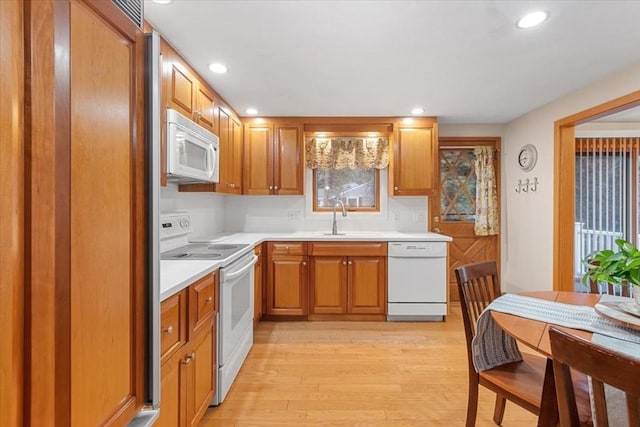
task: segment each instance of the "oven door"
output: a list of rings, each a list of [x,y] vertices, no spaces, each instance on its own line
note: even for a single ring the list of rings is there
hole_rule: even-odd
[[[220,289],[221,293],[220,310],[219,364],[223,366],[227,364],[247,331],[253,325],[254,287],[254,266],[257,261],[255,254],[249,253],[227,267],[221,269],[221,277]]]

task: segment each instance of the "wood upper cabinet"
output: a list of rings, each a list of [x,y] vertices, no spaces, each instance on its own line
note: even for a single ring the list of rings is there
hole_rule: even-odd
[[[216,112],[215,97],[212,91],[186,63],[173,48],[161,39],[161,53],[163,57],[163,103],[166,108],[171,108],[194,121],[211,132],[216,133],[215,112]]]
[[[161,407],[159,419],[154,425],[162,427],[187,427],[196,426],[202,418],[216,392],[217,386],[217,363],[216,348],[217,330],[216,315],[218,308],[218,280],[217,273],[213,273],[195,282],[186,289],[162,302],[161,307],[161,347],[162,351],[161,364]],[[181,336],[185,334],[186,340],[176,338]]]
[[[274,123],[249,123],[245,125],[244,144],[244,194],[255,195],[302,195],[304,191],[303,175],[304,171],[303,158],[303,127],[301,123],[296,124]]]
[[[399,123],[395,125],[391,167],[389,178],[389,193],[396,196],[409,195],[430,195],[433,190],[435,163],[438,159],[437,152],[437,124],[434,120],[424,119],[425,121],[412,124],[405,124]]]
[[[305,316],[308,312],[308,291],[306,243],[300,242],[268,242],[267,247],[266,309],[265,314],[280,316]]]
[[[310,262],[310,314],[386,314],[386,290],[387,284],[386,273],[386,244],[382,242],[364,242],[360,243],[342,242],[313,242],[309,244]]]
[[[219,165],[219,181],[215,186],[215,191],[218,192],[232,194],[242,194],[242,167],[243,141],[242,126],[240,122],[234,118],[224,108],[218,108],[218,122],[219,150],[220,154]]]

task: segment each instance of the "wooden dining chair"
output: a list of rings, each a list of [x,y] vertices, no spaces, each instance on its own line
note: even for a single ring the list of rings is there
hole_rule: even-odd
[[[581,338],[552,327],[549,332],[553,360],[554,372],[561,427],[578,427],[584,424],[580,420],[570,369],[589,375],[592,379],[595,417],[598,427],[609,427],[609,418],[607,412],[604,383],[623,391],[626,397],[626,413],[629,427],[640,427],[640,359],[634,359],[622,354],[601,347]]]
[[[469,388],[466,421],[466,426],[471,427],[475,426],[478,402],[479,384],[496,393],[496,399],[493,419],[496,424],[501,424],[504,414],[506,399],[535,414],[540,415],[541,399],[547,359],[539,356],[523,353],[523,361],[507,364],[477,373],[474,368],[472,360],[472,341],[475,335],[478,317],[491,301],[501,295],[496,263],[492,261],[475,264],[467,265],[454,269],[458,286],[467,346],[469,381]]]
[[[588,279],[589,293],[594,294],[602,294],[617,295],[625,297],[631,297],[631,289],[629,285],[615,285],[608,283],[599,282],[596,280]],[[599,265],[599,261],[588,261],[588,263],[595,265]]]

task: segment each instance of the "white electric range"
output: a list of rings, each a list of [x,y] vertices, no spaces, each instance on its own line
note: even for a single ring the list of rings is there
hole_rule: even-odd
[[[253,344],[254,270],[258,257],[251,251],[226,264],[225,260],[232,260],[235,254],[248,249],[249,244],[226,244],[222,242],[189,242],[189,236],[193,231],[190,216],[186,213],[167,213],[160,216],[160,260],[184,263],[182,268],[188,268],[190,263],[197,263],[204,260],[218,260],[222,262],[222,266],[219,270],[220,301],[217,337],[217,376],[218,388],[211,405],[218,405],[223,401]]]

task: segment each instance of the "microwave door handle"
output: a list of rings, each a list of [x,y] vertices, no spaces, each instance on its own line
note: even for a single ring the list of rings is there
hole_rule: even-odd
[[[214,175],[214,162],[215,150],[212,145],[208,144],[206,146],[206,167],[208,172],[208,176],[210,177]]]

